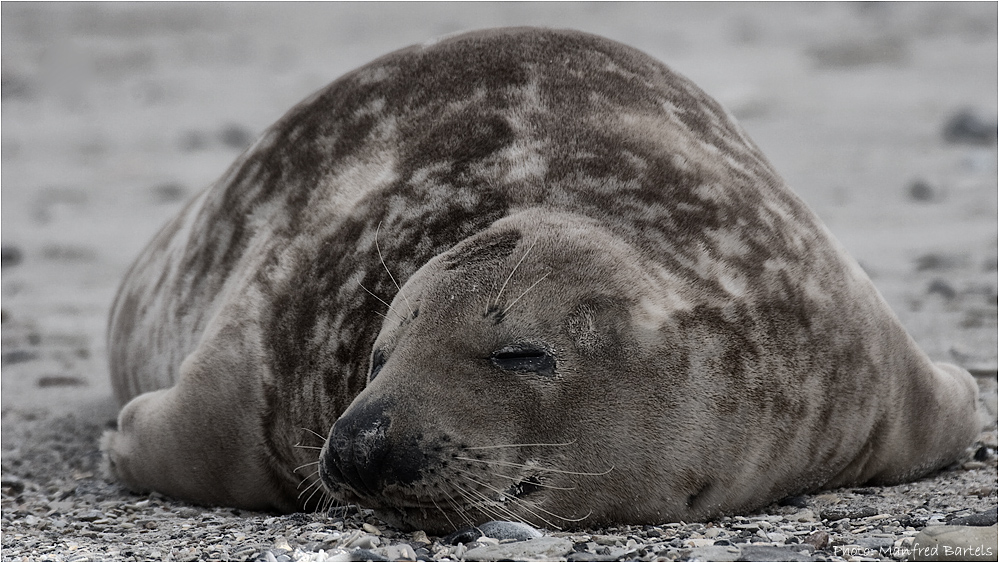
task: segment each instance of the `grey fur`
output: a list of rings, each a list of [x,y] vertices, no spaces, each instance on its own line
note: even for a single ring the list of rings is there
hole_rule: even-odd
[[[125,409],[104,444],[113,468],[126,484],[204,503],[289,511],[317,505],[297,489],[317,459],[304,429],[324,434],[337,422],[318,468],[333,499],[370,506],[393,523],[436,531],[499,518],[559,527],[701,519],[753,509],[787,495],[848,484],[897,482],[925,474],[957,457],[977,434],[976,386],[963,369],[930,362],[903,329],[860,268],[792,192],[728,113],[693,84],[635,49],[570,30],[502,29],[477,32],[395,52],[344,76],[293,109],[158,235],[126,277],[112,311],[108,343],[114,387]],[[363,457],[373,443],[389,450],[371,490],[335,472]],[[496,352],[512,345],[543,351],[552,362],[543,370],[497,368]],[[381,368],[368,385],[372,356]]]

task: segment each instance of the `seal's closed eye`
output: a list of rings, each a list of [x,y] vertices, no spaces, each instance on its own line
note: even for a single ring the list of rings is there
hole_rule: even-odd
[[[490,358],[494,365],[508,371],[537,373],[537,374],[550,377],[555,375],[555,359],[548,351],[537,345],[528,343],[518,343],[503,348],[494,352]]]

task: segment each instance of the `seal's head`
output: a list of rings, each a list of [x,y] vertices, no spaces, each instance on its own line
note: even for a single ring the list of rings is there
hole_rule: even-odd
[[[368,385],[335,424],[321,456],[320,475],[335,499],[375,508],[383,518],[398,525],[434,530],[452,530],[458,525],[495,519],[522,520],[547,527],[631,519],[644,502],[636,498],[662,486],[651,481],[667,478],[641,458],[663,451],[649,440],[663,433],[642,427],[659,423],[652,418],[628,413],[654,413],[673,400],[660,378],[671,356],[660,347],[664,305],[636,250],[584,217],[528,211],[508,217],[429,262],[402,287],[389,311],[372,353]]]

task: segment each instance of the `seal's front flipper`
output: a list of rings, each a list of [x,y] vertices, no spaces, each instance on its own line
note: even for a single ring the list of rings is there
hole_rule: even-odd
[[[182,363],[180,381],[173,387],[145,393],[134,398],[120,412],[117,431],[106,432],[101,445],[112,473],[132,490],[141,491],[151,490],[200,504],[234,506],[248,509],[290,511],[297,510],[294,502],[281,495],[275,472],[271,467],[258,415],[263,401],[257,377],[247,370],[261,369],[252,362],[252,354],[243,355],[244,347],[236,345],[228,349],[204,344]]]

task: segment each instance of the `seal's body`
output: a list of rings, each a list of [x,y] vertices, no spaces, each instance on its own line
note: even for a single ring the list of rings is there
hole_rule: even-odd
[[[782,180],[729,114],[694,85],[644,54],[605,39],[573,32],[517,29],[478,32],[392,53],[341,78],[292,110],[160,233],[129,272],[112,311],[109,346],[115,391],[124,406],[117,429],[104,440],[113,469],[126,484],[204,503],[289,511],[307,507],[318,466],[304,430],[328,433],[317,471],[333,501],[367,506],[392,523],[435,531],[496,518],[560,527],[702,519],[757,508],[787,495],[848,484],[898,482],[924,474],[957,458],[977,435],[976,385],[961,368],[931,363],[902,328],[865,275]]]

